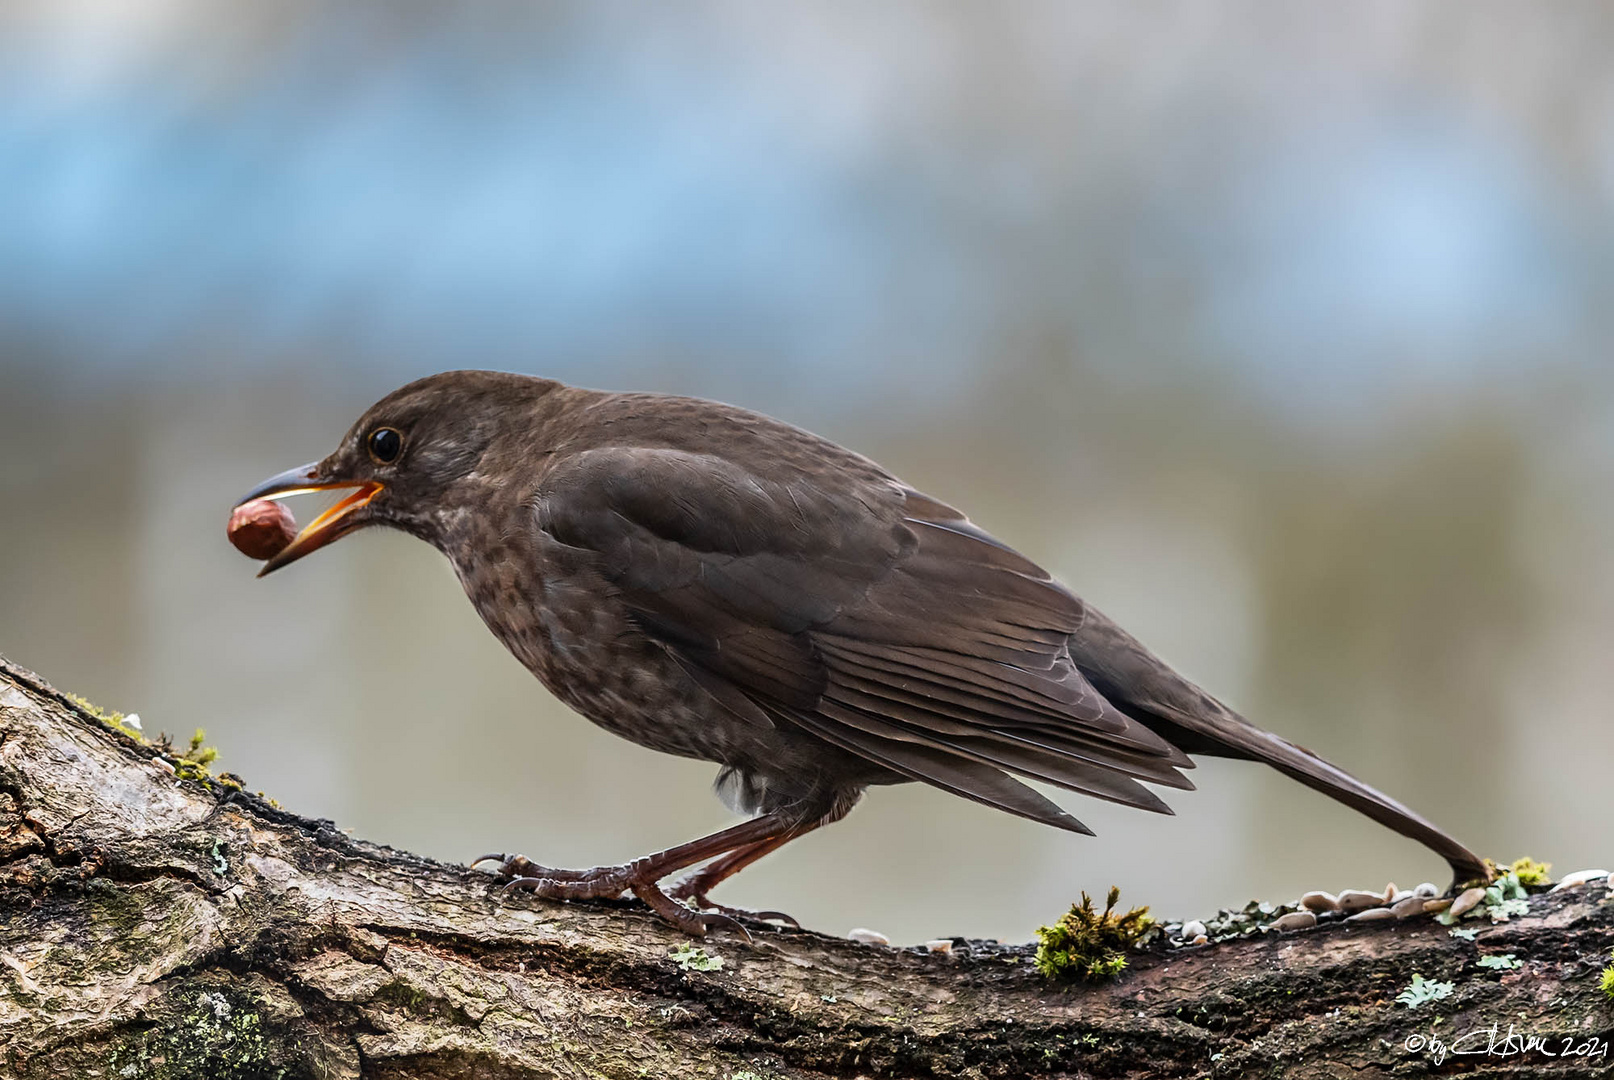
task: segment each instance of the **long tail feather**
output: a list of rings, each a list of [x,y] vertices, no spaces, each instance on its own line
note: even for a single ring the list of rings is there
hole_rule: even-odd
[[[1305,749],[1253,725],[1180,676],[1109,619],[1090,609],[1089,617],[1071,643],[1072,657],[1101,693],[1186,752],[1261,761],[1356,810],[1400,834],[1421,843],[1448,860],[1457,881],[1488,877],[1485,861],[1459,841],[1407,807]]]

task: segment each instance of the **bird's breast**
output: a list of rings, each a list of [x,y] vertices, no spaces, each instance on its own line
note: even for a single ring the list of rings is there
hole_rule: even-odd
[[[644,634],[611,586],[583,553],[554,544],[529,546],[506,539],[490,539],[478,548],[453,551],[449,555],[469,599],[489,629],[561,701],[599,726],[633,742],[665,753],[728,764],[768,754],[757,741],[765,736],[718,704],[661,645]]]

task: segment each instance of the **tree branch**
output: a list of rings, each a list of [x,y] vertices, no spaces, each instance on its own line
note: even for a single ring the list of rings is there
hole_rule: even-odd
[[[752,945],[718,932],[679,962],[691,943],[635,903],[555,903],[496,894],[488,876],[351,839],[328,821],[304,819],[216,780],[181,779],[156,748],[114,730],[31,674],[0,659],[0,1073],[7,1077],[120,1076],[131,1080],[380,1077],[772,1077],[1285,1076],[1383,1075],[1508,1066],[1523,1075],[1599,1073],[1609,1061],[1545,1056],[1436,1058],[1406,1049],[1409,1035],[1452,1038],[1493,1024],[1551,1038],[1550,1051],[1614,1033],[1614,1009],[1596,986],[1614,939],[1614,904],[1601,884],[1532,898],[1529,914],[1460,940],[1432,922],[1352,925],[1137,956],[1118,982],[1100,987],[1052,987],[1031,970],[1031,947],[960,941],[949,955],[872,946],[801,932],[758,932]],[[1411,1010],[1393,1001],[1414,975],[1456,983],[1452,997]],[[1479,956],[1510,952],[1525,963],[1515,970],[1480,969]]]

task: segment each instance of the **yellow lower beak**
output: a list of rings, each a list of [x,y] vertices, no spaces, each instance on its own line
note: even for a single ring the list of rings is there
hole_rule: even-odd
[[[364,523],[356,514],[386,488],[380,481],[325,480],[319,477],[315,463],[284,472],[264,482],[242,499],[237,505],[260,499],[279,499],[297,494],[332,489],[353,488],[353,492],[322,513],[301,530],[287,547],[264,563],[257,576],[261,577],[333,542]]]

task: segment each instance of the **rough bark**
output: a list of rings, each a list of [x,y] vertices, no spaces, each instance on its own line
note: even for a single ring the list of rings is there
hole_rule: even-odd
[[[1118,983],[1096,987],[1050,986],[1031,969],[1031,947],[961,941],[950,955],[864,945],[802,932],[758,932],[752,945],[719,931],[699,946],[722,968],[687,971],[672,954],[690,943],[634,903],[561,904],[495,894],[488,876],[349,838],[329,821],[307,820],[219,782],[179,779],[157,751],[111,729],[27,672],[0,661],[0,1076],[166,1078],[527,1077],[966,1077],[1389,1076],[1476,1070],[1493,1075],[1602,1075],[1610,1062],[1533,1053],[1446,1058],[1407,1050],[1407,1036],[1435,1032],[1450,1040],[1493,1024],[1552,1038],[1551,1052],[1614,1033],[1614,1007],[1596,987],[1614,939],[1614,905],[1601,885],[1532,898],[1529,915],[1481,931],[1471,943],[1432,923],[1352,925],[1137,956]],[[1450,999],[1411,1010],[1393,1001],[1415,973],[1457,984]],[[1480,969],[1478,957],[1509,951],[1526,963],[1514,971]]]

